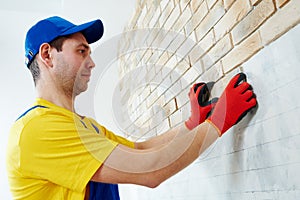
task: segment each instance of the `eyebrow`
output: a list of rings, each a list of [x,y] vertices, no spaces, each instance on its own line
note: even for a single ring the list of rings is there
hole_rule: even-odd
[[[83,47],[88,50],[90,51],[90,55],[92,53],[91,50],[90,46],[84,43],[82,43],[77,46],[79,47]]]

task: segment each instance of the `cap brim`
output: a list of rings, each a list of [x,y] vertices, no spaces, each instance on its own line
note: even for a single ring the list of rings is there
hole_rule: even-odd
[[[75,26],[69,29],[59,36],[61,36],[68,35],[80,32],[84,35],[86,39],[89,44],[93,43],[99,40],[103,35],[104,29],[103,24],[101,20],[98,19],[87,23]]]

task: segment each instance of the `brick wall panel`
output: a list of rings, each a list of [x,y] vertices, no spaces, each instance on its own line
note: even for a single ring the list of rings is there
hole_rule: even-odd
[[[214,31],[214,29],[211,29],[207,34],[198,44],[203,51],[203,52],[207,52],[215,43],[216,41]]]
[[[229,34],[227,34],[214,46],[212,47],[202,59],[204,66],[205,69],[208,69],[215,63],[225,55],[233,48]]]
[[[198,0],[146,1],[138,0],[139,6],[125,30],[157,25],[158,29],[142,34],[124,34],[124,39],[120,46],[120,76],[124,78],[125,73],[129,74],[138,66],[146,66],[139,80],[129,76],[119,84],[124,105],[121,110],[125,117],[130,110],[130,119],[124,118],[124,123],[129,134],[125,136],[137,140],[145,140],[185,121],[190,116],[190,105],[187,95],[193,82],[216,81],[210,96],[218,97],[235,74],[242,72],[247,73],[247,80],[252,84],[259,103],[258,109],[251,112],[238,124],[231,129],[198,158],[194,163],[156,188],[150,190],[143,187],[132,186],[137,199],[192,200],[204,199],[213,200],[225,199],[236,200],[269,199],[300,199],[300,180],[297,174],[300,161],[299,153],[300,135],[299,117],[300,111],[299,95],[296,91],[300,91],[299,72],[299,45],[300,1],[296,0]],[[138,91],[133,88],[136,83],[148,85],[144,90]],[[139,46],[147,47],[130,54],[121,54]],[[136,95],[135,102],[127,104]]]
[[[177,20],[172,29],[176,30],[174,31],[178,31],[182,30],[182,29],[191,18],[192,17],[192,13],[189,6],[187,6],[182,12],[180,18]]]
[[[289,1],[291,0],[276,0],[276,6],[280,8]]]
[[[237,46],[228,54],[222,59],[222,62],[224,70],[225,73],[231,70],[237,66],[244,62],[263,47],[262,44],[259,33],[257,32],[256,32],[253,34],[239,45]]]
[[[199,6],[196,11],[193,15],[191,21],[189,23],[192,25],[188,25],[192,27],[189,29],[193,31],[199,24],[200,24],[203,19],[207,14],[209,10],[208,9],[205,1],[202,1],[202,2]]]
[[[217,41],[232,29],[242,18],[246,16],[246,15],[252,8],[249,3],[249,0],[238,0],[240,1],[235,1],[235,2],[232,6],[226,13],[222,18],[216,25],[214,28]]]
[[[192,12],[195,13],[199,7],[204,1],[205,0],[191,0],[190,3]]]
[[[168,30],[170,30],[176,21],[179,17],[181,13],[179,4],[178,3],[172,11],[165,24],[164,23],[164,28]]]
[[[233,41],[235,45],[239,43],[255,30],[272,14],[274,13],[275,9],[275,8],[274,4],[272,0],[265,0],[261,2],[260,2],[254,10],[253,10],[232,30],[232,35]]]
[[[227,11],[230,7],[236,0],[224,0],[224,7]]]
[[[196,31],[197,40],[200,41],[207,33],[220,19],[225,13],[225,10],[223,4],[221,0],[219,0],[216,4],[205,17],[198,27],[197,27],[195,31]]]
[[[218,0],[206,0],[208,8],[211,9],[215,4]]]
[[[269,19],[266,23],[261,26],[260,32],[264,46],[275,40],[294,26],[299,23],[300,23],[300,1],[295,0],[291,0],[289,3],[277,12],[275,13],[273,17]]]

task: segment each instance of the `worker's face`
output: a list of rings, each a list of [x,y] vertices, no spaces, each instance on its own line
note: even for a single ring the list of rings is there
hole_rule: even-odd
[[[95,65],[90,55],[91,53],[90,47],[82,33],[77,33],[72,35],[67,39],[63,42],[62,51],[58,52],[55,52],[56,57],[53,64],[57,81],[63,89],[66,94],[76,96],[86,90],[88,86],[88,82],[90,78],[92,69]]]

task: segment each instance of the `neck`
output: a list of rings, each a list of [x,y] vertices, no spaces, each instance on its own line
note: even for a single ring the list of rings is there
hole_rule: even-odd
[[[69,110],[73,112],[75,112],[74,105],[74,99],[75,99],[72,94],[67,94],[64,92],[56,88],[52,88],[51,86],[44,87],[41,85],[40,85],[36,87],[37,91],[37,97],[40,98],[44,99],[56,105],[64,108]]]

